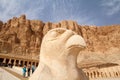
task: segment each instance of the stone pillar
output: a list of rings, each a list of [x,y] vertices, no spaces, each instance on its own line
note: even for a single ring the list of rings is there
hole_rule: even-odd
[[[99,76],[99,72],[97,70],[96,72],[96,78],[100,77]]]
[[[92,73],[93,74],[93,78],[95,78],[96,75],[94,70]]]
[[[97,75],[95,70],[94,72],[93,70],[93,78],[96,78],[96,74]]]
[[[18,63],[19,67],[21,64],[21,60],[19,60]]]
[[[22,65],[24,66],[25,65],[25,61],[23,61]]]
[[[113,66],[111,70],[113,73],[113,77],[116,77],[116,70]]]
[[[107,78],[110,77],[109,70],[106,71],[106,76]]]
[[[120,76],[119,72],[120,72],[119,68],[120,68],[118,65],[117,68],[117,74],[119,78]]]
[[[29,61],[27,61],[27,67],[29,65]]]
[[[89,79],[90,78],[90,74],[91,73],[87,72],[88,74]]]
[[[14,59],[14,61],[13,65],[16,66],[16,59]]]
[[[36,61],[34,65],[36,66],[37,65]]]
[[[91,72],[91,78],[94,78],[94,74],[95,73]]]
[[[92,72],[90,72],[90,78],[92,78]]]
[[[114,71],[115,77],[118,77],[118,71],[119,71],[118,67],[114,67]]]
[[[107,74],[108,73],[104,72],[104,77],[108,78],[107,77]]]
[[[99,72],[99,77],[102,78],[103,77],[102,72]]]
[[[120,78],[120,71],[118,71],[118,75]]]
[[[10,58],[8,64],[11,64],[11,60]]]
[[[37,62],[36,66],[38,66],[40,64]]]
[[[89,73],[87,72],[86,71],[86,76],[90,77],[89,76]]]
[[[98,78],[98,73],[99,72],[95,71],[95,78]]]
[[[118,77],[119,76],[117,71],[116,73],[116,77]]]
[[[2,63],[6,63],[6,59],[5,57]]]
[[[35,66],[37,67],[38,66],[38,62],[35,62]]]
[[[113,77],[111,75],[111,69],[109,67],[107,71],[107,76],[109,77]]]
[[[33,62],[31,62],[31,65],[33,65]]]

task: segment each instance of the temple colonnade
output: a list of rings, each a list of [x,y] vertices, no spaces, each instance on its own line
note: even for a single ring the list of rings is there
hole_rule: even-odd
[[[120,66],[113,66],[115,67],[110,67],[98,69],[87,70],[87,69],[84,70],[85,74],[89,77],[89,79],[102,78],[116,78],[120,77]]]
[[[38,66],[38,60],[28,59],[24,58],[12,57],[8,56],[0,55],[0,65],[3,66],[1,65],[6,66],[21,66],[21,67],[25,65],[28,66],[29,64],[32,65]]]

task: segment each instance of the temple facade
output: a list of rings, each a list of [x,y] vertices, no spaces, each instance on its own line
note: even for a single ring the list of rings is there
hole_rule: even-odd
[[[89,78],[91,80],[96,80],[98,79],[105,80],[103,79],[108,80],[110,79],[111,80],[111,79],[116,80],[119,80],[120,78],[120,66],[109,66],[111,67],[98,68],[92,67],[94,68],[87,69],[83,69],[86,74]],[[115,78],[116,78],[117,79],[115,79]]]
[[[16,56],[12,55],[14,54],[8,55],[10,54],[0,54],[0,65],[3,66],[20,66],[21,67],[25,65],[27,66],[28,64],[38,66],[38,59],[33,59],[28,56],[21,56],[23,57],[19,56],[20,57]]]

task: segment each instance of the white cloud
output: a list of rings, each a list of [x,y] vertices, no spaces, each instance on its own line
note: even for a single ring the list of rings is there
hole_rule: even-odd
[[[17,15],[15,14],[19,13],[20,7],[18,3],[20,3],[14,0],[9,1],[5,0],[1,0],[0,3],[0,11],[1,9],[0,13],[1,17],[0,15],[0,19],[4,20],[4,21],[9,18],[13,15]],[[17,5],[18,5],[18,6],[17,7]]]
[[[81,4],[80,0],[59,0],[61,1],[56,0],[52,1],[54,0],[23,0],[25,1],[19,0],[9,0],[11,1],[5,0],[0,0],[0,20],[5,21],[6,21],[12,18],[13,17],[17,16],[17,17],[21,15],[22,14],[26,14],[27,18],[32,19],[41,19],[45,21],[50,21],[50,22],[54,21],[55,22],[59,22],[59,21],[67,19],[68,20],[74,20],[78,22],[79,24],[83,24],[92,25],[96,23],[97,25],[97,21],[93,20],[92,17],[93,16],[88,16],[86,11],[84,10],[80,7],[82,3]]]
[[[79,1],[81,0],[62,0],[58,1],[56,0],[52,6],[53,7],[53,11],[52,15],[54,15],[53,20],[53,21],[57,22],[56,21],[58,22],[62,20],[72,20],[78,22],[79,24],[83,24],[90,25],[97,24],[97,20],[96,22],[93,18],[93,15],[89,16],[88,15],[89,11],[82,8],[82,2]]]
[[[107,15],[111,16],[112,15],[120,13],[120,0],[102,0],[102,4],[101,5],[105,11]]]
[[[36,1],[32,2],[31,0],[31,2],[28,0],[24,1],[18,0],[9,0],[11,1],[5,0],[0,0],[0,20],[5,21],[6,21],[11,18],[15,16],[19,16],[23,14],[26,14],[28,17],[33,19],[38,17],[39,14],[37,13],[40,13],[40,10],[41,12],[44,7],[38,7],[39,3],[39,1]]]

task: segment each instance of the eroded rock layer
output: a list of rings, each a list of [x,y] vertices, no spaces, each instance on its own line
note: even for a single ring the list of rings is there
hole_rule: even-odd
[[[62,21],[58,23],[56,23],[46,22],[46,23],[39,20],[28,20],[25,15],[23,15],[19,17],[20,18],[14,17],[14,18],[9,20],[5,23],[4,24],[1,20],[0,23],[0,53],[13,54],[11,55],[22,56],[26,56],[32,58],[38,58],[38,55],[40,51],[40,47],[43,36],[51,29],[59,27],[70,29],[74,31],[80,35],[84,38],[87,44],[87,48],[82,52],[79,54],[78,59],[78,64],[82,62],[89,63],[89,61],[93,61],[93,65],[97,63],[103,64],[103,62],[107,62],[108,64],[111,60],[112,62],[116,61],[116,62],[120,60],[120,56],[119,58],[120,52],[120,25],[116,25],[97,27],[99,26],[82,26],[73,21]],[[82,67],[86,67],[87,65],[83,63],[84,66]],[[82,59],[80,56],[82,55]],[[83,55],[84,52],[85,55]],[[94,58],[92,57],[93,55],[94,57]],[[89,60],[88,62],[87,59]]]

